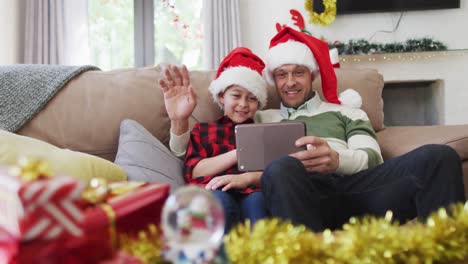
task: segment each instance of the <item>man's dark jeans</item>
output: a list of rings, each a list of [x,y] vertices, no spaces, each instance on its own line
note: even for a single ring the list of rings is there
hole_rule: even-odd
[[[282,158],[270,164],[263,174],[261,181],[261,186],[267,206],[273,216],[289,220],[296,224],[303,224],[315,231],[321,231],[327,228],[338,229],[353,216],[373,215],[382,216],[389,210],[393,211],[394,218],[401,223],[416,217],[424,219],[432,212],[441,207],[447,207],[452,203],[465,201],[461,161],[457,153],[450,147],[443,145],[426,145],[401,156],[386,161],[380,165],[352,175],[344,176],[333,174],[326,175],[307,172],[300,161],[288,156]]]

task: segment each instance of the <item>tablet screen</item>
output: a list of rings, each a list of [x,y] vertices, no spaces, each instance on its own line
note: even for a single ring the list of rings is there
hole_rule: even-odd
[[[241,171],[263,171],[269,163],[283,156],[305,149],[305,148],[295,146],[295,141],[301,137],[305,136],[305,126],[303,122],[295,122],[263,123],[265,124],[247,124],[237,125],[235,129],[237,155],[238,161],[238,169]]]

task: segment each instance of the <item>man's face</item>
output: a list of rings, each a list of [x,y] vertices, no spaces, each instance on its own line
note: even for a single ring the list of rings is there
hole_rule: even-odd
[[[307,67],[301,65],[291,64],[287,64],[279,67],[274,70],[273,75],[275,82],[278,95],[279,95],[284,106],[291,108],[296,108],[303,104],[311,98],[313,97],[314,93],[312,89],[312,82],[314,78],[310,71]]]

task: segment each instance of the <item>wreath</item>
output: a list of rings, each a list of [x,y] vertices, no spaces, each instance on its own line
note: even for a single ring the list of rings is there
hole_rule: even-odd
[[[322,0],[325,8],[323,12],[319,14],[313,10],[313,0],[305,0],[305,8],[309,13],[310,17],[309,18],[309,22],[311,23],[318,24],[322,26],[326,26],[330,24],[335,20],[336,16],[336,0]]]

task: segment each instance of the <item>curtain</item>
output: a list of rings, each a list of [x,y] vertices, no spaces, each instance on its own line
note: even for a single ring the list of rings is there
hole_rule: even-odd
[[[26,0],[25,11],[25,38],[24,63],[33,64],[53,64],[76,65],[89,64],[90,60],[89,51],[88,34],[87,1],[47,0]]]
[[[240,22],[239,5],[239,0],[203,0],[203,15],[204,33],[205,37],[204,42],[204,47],[205,65],[207,69],[216,69],[222,60],[232,49],[241,46]]]

